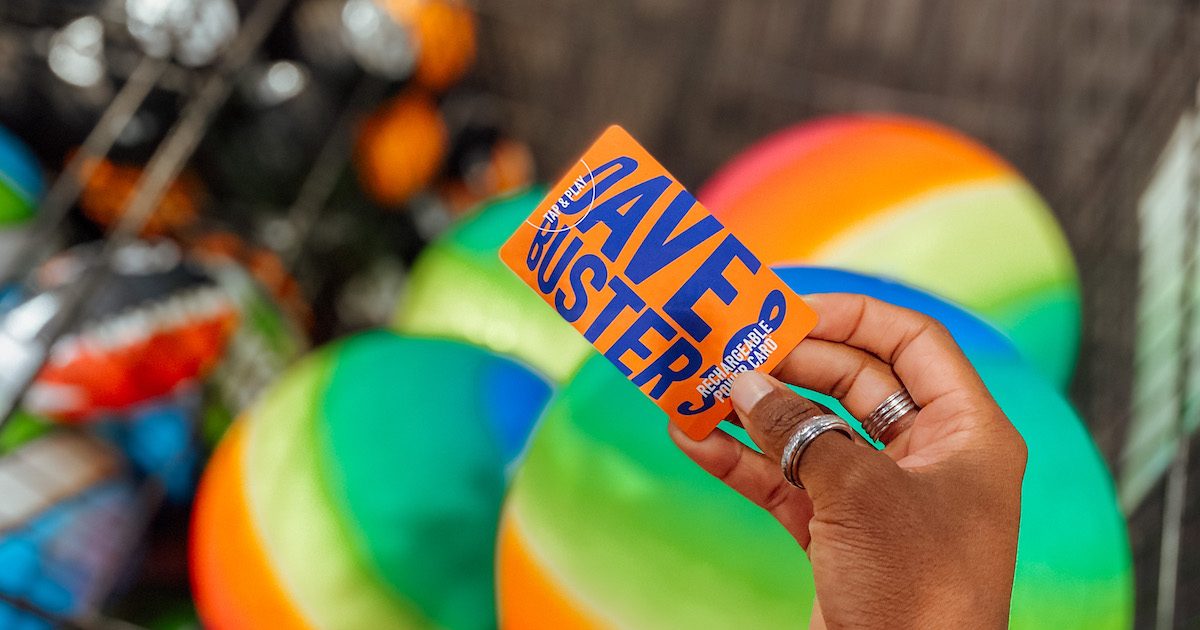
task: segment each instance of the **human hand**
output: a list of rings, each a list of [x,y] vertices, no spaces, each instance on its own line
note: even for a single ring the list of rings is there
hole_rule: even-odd
[[[736,378],[732,395],[738,417],[762,454],[718,430],[702,441],[693,441],[672,425],[671,438],[697,464],[770,513],[807,549],[814,576],[816,596],[811,628],[1001,628],[1007,625],[1018,538],[1021,484],[1026,462],[1026,446],[946,329],[930,317],[863,296],[832,294],[805,298],[820,315],[820,324],[773,372],[780,380],[836,397],[855,418],[865,418],[888,396],[905,386],[920,409],[902,420],[895,437],[882,452],[829,431],[816,438],[804,453],[798,468],[805,491],[785,482],[780,465],[782,451],[799,424],[826,411],[796,394],[772,377],[751,371]]]

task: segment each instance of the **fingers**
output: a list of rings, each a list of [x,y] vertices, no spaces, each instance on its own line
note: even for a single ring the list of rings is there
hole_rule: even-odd
[[[809,630],[827,630],[827,625],[824,619],[823,613],[821,609],[819,600],[814,598],[813,607],[809,624]]]
[[[780,461],[784,447],[799,425],[806,420],[827,413],[814,403],[796,394],[774,378],[758,372],[750,371],[737,376],[733,383],[731,396],[734,407],[745,428],[756,445],[776,462]]]
[[[776,368],[773,374],[781,380],[837,398],[848,411],[857,418],[866,419],[885,400],[903,387],[890,367],[871,353],[844,344],[806,337]],[[896,460],[908,454],[908,431],[918,415],[914,412],[895,422],[879,439],[886,445],[885,452]]]
[[[770,512],[806,549],[809,542],[808,523],[812,515],[811,503],[805,493],[787,483],[782,477],[778,463],[746,446],[731,436],[719,430],[712,433],[703,441],[692,440],[672,423],[669,428],[670,437],[682,451],[702,468],[751,501]]]
[[[816,510],[820,510],[823,503],[853,501],[857,492],[863,491],[863,487],[848,483],[855,480],[875,478],[879,475],[899,475],[901,470],[886,456],[834,432],[827,432],[814,439],[801,457],[799,473]],[[732,393],[733,403],[748,432],[758,445],[776,461],[780,459],[784,448],[799,424],[822,412],[814,404],[797,395],[772,377],[758,372],[746,372],[734,381]]]
[[[891,368],[877,357],[865,351],[843,344],[809,337],[805,339],[780,362],[773,374],[782,381],[822,393],[838,399],[847,410],[857,418],[865,418],[883,401],[902,387]]]
[[[808,492],[815,510],[828,517],[827,511],[836,504],[842,507],[850,505],[866,506],[871,495],[890,492],[893,479],[898,479],[901,469],[884,454],[848,440],[842,435],[828,431],[814,439],[805,451],[799,465],[799,475]]]
[[[974,369],[944,326],[928,316],[861,295],[839,294],[822,294],[805,297],[806,301],[821,317],[810,338],[845,344],[872,354],[891,366],[918,405],[925,406],[940,397],[954,393],[978,397],[988,397],[987,391]]]

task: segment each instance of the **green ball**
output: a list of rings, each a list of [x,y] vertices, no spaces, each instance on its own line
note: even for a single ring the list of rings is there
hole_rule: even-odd
[[[357,335],[314,352],[292,366],[229,434],[205,476],[197,503],[192,558],[194,585],[201,614],[207,623],[223,627],[288,627],[282,621],[254,617],[268,599],[301,617],[308,626],[324,628],[411,628],[486,629],[495,627],[493,563],[496,526],[506,479],[506,426],[523,421],[526,433],[550,394],[548,383],[512,361],[464,344],[379,331]],[[242,563],[264,574],[256,580],[227,579],[224,569]]]
[[[548,627],[528,612],[545,609],[572,610],[570,617],[623,628],[790,628],[803,626],[811,612],[814,590],[806,554],[773,518],[694,465],[669,441],[662,412],[602,357],[590,360],[560,393],[543,418],[506,502],[499,566],[501,619],[514,627]],[[975,359],[976,368],[1029,446],[1029,461],[1024,483],[1019,547],[1010,623],[1015,629],[1125,629],[1132,618],[1132,576],[1129,545],[1109,474],[1078,417],[1052,385],[1024,362],[985,357]]]
[[[540,187],[492,202],[455,227],[425,250],[413,268],[407,293],[397,312],[393,325],[400,332],[459,340],[519,359],[558,382],[564,382],[594,351],[592,346],[499,260],[499,249],[527,218],[545,195],[545,189]]]

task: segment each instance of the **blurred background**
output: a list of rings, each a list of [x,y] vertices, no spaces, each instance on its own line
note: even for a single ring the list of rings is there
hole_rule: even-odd
[[[623,125],[799,292],[857,291],[926,311],[946,321],[1031,446],[1012,626],[1035,628],[1200,628],[1200,467],[1189,452],[1200,417],[1200,6],[1189,0],[738,0],[559,0],[9,0],[0,5],[0,588],[0,628],[286,628],[793,627],[811,612],[811,576],[782,532],[676,457],[654,409],[593,359],[591,349],[498,263],[495,252],[567,167],[609,123]]]

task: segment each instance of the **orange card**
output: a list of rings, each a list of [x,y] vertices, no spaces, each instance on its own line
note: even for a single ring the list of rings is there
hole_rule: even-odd
[[[650,398],[690,437],[703,440],[731,411],[729,392],[736,374],[753,369],[770,372],[814,327],[818,316],[623,129],[613,125],[593,145],[502,248],[500,258]]]

